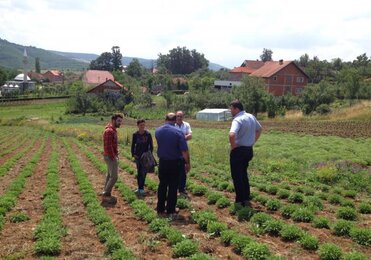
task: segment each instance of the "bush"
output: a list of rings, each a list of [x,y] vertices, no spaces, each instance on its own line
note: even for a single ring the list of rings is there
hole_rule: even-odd
[[[233,215],[234,215],[240,210],[245,207],[239,203],[233,203],[229,208],[230,213]]]
[[[285,240],[288,241],[292,241],[297,240],[302,236],[303,232],[298,226],[292,225],[284,225],[281,230],[280,233],[281,237]]]
[[[167,219],[159,218],[157,218],[153,220],[149,225],[149,227],[150,231],[154,232],[158,232],[165,227],[166,227],[170,224],[169,223]]]
[[[349,221],[345,220],[339,220],[333,225],[332,229],[334,234],[338,236],[349,236],[351,228],[353,227],[353,223]]]
[[[236,231],[232,230],[225,230],[220,233],[220,238],[222,242],[225,246],[229,246],[231,242],[232,239],[237,235],[239,234]]]
[[[290,195],[290,191],[289,191],[285,189],[280,189],[277,193],[278,198],[283,199],[285,199],[289,197]]]
[[[252,216],[251,220],[250,218],[250,223],[255,226],[259,228],[262,227],[264,227],[264,224],[268,221],[272,220],[273,218],[272,216],[266,213],[260,212]]]
[[[179,207],[181,209],[189,208],[189,204],[190,205],[188,200],[184,198],[178,198],[177,201],[177,207]]]
[[[29,218],[27,214],[23,213],[16,213],[12,215],[9,218],[11,223],[23,222],[27,220],[29,220]]]
[[[366,202],[363,202],[359,204],[359,208],[358,208],[360,213],[365,214],[370,214],[371,212],[371,204]]]
[[[345,254],[343,258],[345,260],[367,260],[368,258],[363,254],[359,252],[352,252]]]
[[[355,206],[352,200],[346,199],[345,199],[341,202],[341,206],[344,207],[348,207],[355,208]]]
[[[371,246],[371,229],[367,228],[355,228],[357,227],[350,229],[350,236],[352,239],[352,240],[361,245],[367,246]]]
[[[202,196],[207,193],[207,187],[199,185],[194,185],[191,189],[193,194],[196,196]]]
[[[199,226],[200,229],[206,231],[208,223],[213,221],[217,221],[217,217],[214,212],[208,211],[200,211],[198,212],[193,214],[192,217]]]
[[[166,237],[169,241],[171,245],[174,245],[184,240],[186,240],[185,239],[182,233],[179,231],[168,226],[169,227],[165,227],[160,230],[160,234],[162,237]]]
[[[279,200],[273,199],[271,199],[267,201],[265,205],[266,206],[268,210],[275,211],[277,211],[281,206],[281,204]]]
[[[323,209],[323,204],[319,197],[313,196],[309,196],[304,198],[303,205],[304,205],[309,208],[316,210],[318,209],[321,210]]]
[[[173,255],[176,257],[187,257],[192,255],[198,252],[199,251],[197,243],[191,240],[187,239],[176,244],[173,248]]]
[[[337,217],[342,219],[349,220],[356,220],[357,218],[357,214],[355,209],[350,207],[342,207],[337,210]]]
[[[218,222],[216,221],[212,221],[207,224],[207,232],[214,235],[215,236],[220,236],[221,232],[227,230],[228,227],[227,226],[225,223]]]
[[[328,201],[330,204],[337,205],[341,204],[341,203],[343,199],[343,197],[337,194],[332,194],[328,197]]]
[[[197,253],[191,256],[186,258],[188,260],[213,260],[216,259],[211,256],[207,254],[203,253]]]
[[[248,220],[253,216],[255,212],[252,208],[248,207],[243,207],[237,211],[236,214],[239,221]]]
[[[212,193],[209,193],[207,197],[208,201],[208,204],[215,204],[218,200],[219,199],[222,197],[223,197],[223,195],[219,193],[215,192],[210,192]]]
[[[288,201],[292,203],[302,203],[304,199],[304,198],[303,194],[296,192],[294,193],[293,193],[288,197]]]
[[[296,205],[286,205],[280,208],[281,215],[285,218],[290,218],[293,212],[297,209],[298,209],[298,206]]]
[[[229,199],[225,197],[221,197],[216,203],[216,206],[219,208],[225,208],[229,206],[230,206],[231,203]]]
[[[342,258],[342,251],[337,245],[330,243],[324,243],[326,244],[322,244],[319,248],[318,253],[321,259],[322,260],[338,260]]]
[[[257,242],[252,242],[248,244],[247,244],[245,248],[242,250],[242,254],[245,260],[246,259],[250,259],[255,260],[266,259],[270,254],[268,247],[265,244]]]
[[[262,195],[259,195],[255,197],[254,200],[259,202],[263,205],[265,205],[265,204],[269,199],[269,198]]]
[[[319,216],[321,217],[317,217],[313,219],[312,224],[315,228],[324,228],[329,229],[329,220],[325,217]]]
[[[252,242],[252,240],[251,238],[244,235],[238,234],[234,236],[231,241],[231,244],[235,253],[240,254],[241,254],[244,247],[248,244]]]
[[[343,195],[344,197],[353,198],[353,199],[356,198],[357,194],[357,191],[353,190],[347,190],[343,192]]]
[[[291,217],[294,221],[303,222],[311,222],[313,220],[314,216],[313,212],[307,208],[298,208],[298,209],[294,211],[291,215]]]
[[[303,234],[299,240],[299,244],[305,249],[310,250],[317,250],[319,242],[317,238],[309,234]]]
[[[267,193],[274,195],[277,193],[278,189],[278,187],[273,185],[268,185],[266,189]]]
[[[331,112],[331,109],[329,105],[327,104],[323,104],[319,105],[316,109],[316,112],[322,115],[325,114],[327,114]]]
[[[278,236],[283,226],[283,222],[280,220],[279,220],[273,219],[275,220],[270,220],[265,223],[264,226],[264,232],[269,234],[273,236]]]

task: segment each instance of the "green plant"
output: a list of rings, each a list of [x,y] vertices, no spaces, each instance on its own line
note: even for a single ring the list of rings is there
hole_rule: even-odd
[[[340,207],[337,211],[336,216],[337,214],[337,217],[342,219],[349,220],[356,220],[357,218],[357,213],[355,209],[350,207]]]
[[[242,207],[241,209],[237,210],[236,214],[239,221],[247,220],[251,220],[250,219],[254,214],[254,210],[252,208],[248,207]]]
[[[222,197],[216,202],[216,206],[219,208],[225,208],[231,205],[231,203],[229,199],[225,197]]]
[[[231,242],[230,242],[233,248],[234,252],[238,253],[236,254],[241,254],[243,249],[245,246],[253,241],[251,238],[244,235],[238,234],[236,234],[231,240]]]
[[[341,203],[343,199],[343,197],[338,194],[331,194],[328,198],[329,203],[332,204],[336,205],[341,204]]]
[[[176,257],[187,257],[192,255],[198,252],[199,251],[197,243],[191,240],[187,239],[184,240],[176,244],[173,248],[173,255]]]
[[[311,250],[317,250],[319,242],[317,238],[309,234],[305,233],[300,237],[300,238],[298,242],[304,249]]]
[[[215,204],[222,196],[223,198],[223,195],[219,193],[215,192],[211,192],[207,195],[208,203],[209,204]]]
[[[334,234],[338,236],[349,236],[350,231],[353,226],[353,224],[351,221],[343,220],[339,220],[333,225],[332,229]]]
[[[319,217],[315,217],[312,222],[312,225],[317,228],[324,228],[328,229],[330,228],[329,225],[329,221],[326,217],[320,216]]]
[[[267,193],[274,195],[277,193],[278,189],[278,187],[274,185],[268,185],[266,188]]]
[[[265,207],[266,206],[268,210],[275,211],[277,211],[281,206],[281,204],[279,200],[275,199],[270,199],[265,203]]]
[[[166,226],[159,231],[161,232],[159,232],[162,237],[166,237],[172,246],[173,245],[174,245],[184,240],[185,240],[185,238],[181,232],[168,226]]]
[[[343,255],[342,251],[337,245],[330,243],[324,243],[326,244],[322,244],[319,248],[318,253],[321,259],[322,260],[336,260],[341,259],[342,255]]]
[[[291,196],[288,197],[288,201],[292,203],[302,203],[304,199],[304,195],[300,193],[296,192],[289,195]]]
[[[346,197],[355,199],[357,195],[358,192],[354,190],[346,190],[343,192],[343,196]]]
[[[273,220],[268,220],[264,225],[264,232],[265,232],[273,236],[278,236],[282,228],[284,223],[280,220],[272,219]]]
[[[179,207],[181,209],[189,208],[190,204],[188,200],[185,198],[178,198],[177,201],[177,207]]]
[[[200,229],[205,231],[207,228],[208,223],[213,221],[217,221],[217,217],[214,212],[208,211],[201,211],[194,213],[192,216],[193,220],[198,224]]]
[[[314,216],[313,212],[310,209],[306,208],[300,207],[291,214],[291,218],[295,221],[300,222],[310,222],[313,220]]]
[[[207,193],[207,189],[208,191],[207,187],[199,185],[193,185],[191,188],[192,193],[196,196],[202,196]]]
[[[265,244],[257,242],[251,242],[244,247],[242,251],[242,256],[243,254],[244,259],[258,260],[262,259],[266,259],[270,254],[268,247]]]
[[[298,206],[296,205],[295,205],[290,204],[286,205],[280,208],[281,215],[285,218],[290,218],[293,212],[298,209]]]
[[[285,189],[279,189],[277,193],[278,198],[283,199],[285,199],[289,197],[290,195],[290,191],[289,191]]]
[[[360,202],[358,209],[360,213],[365,214],[371,214],[371,204],[366,202],[362,202],[361,204]]]
[[[213,260],[216,259],[211,256],[207,254],[203,253],[195,253],[197,254],[193,254],[192,256],[185,258],[188,260]]]
[[[161,218],[157,218],[153,220],[149,225],[149,229],[153,232],[158,232],[165,227],[167,227],[169,225],[169,221],[167,219]]]
[[[343,258],[345,259],[343,260],[367,260],[368,258],[363,254],[359,252],[350,252],[345,254],[344,254]]]
[[[272,216],[266,213],[260,212],[255,214],[254,214],[250,220],[250,223],[254,226],[259,228],[264,227],[264,224],[268,221],[272,220],[273,218]]]
[[[268,197],[261,195],[259,195],[255,197],[254,200],[259,202],[263,205],[265,205],[265,204],[269,199]]]
[[[215,236],[220,236],[221,232],[225,230],[227,230],[228,227],[227,224],[216,221],[212,221],[207,224],[207,232]]]
[[[352,239],[352,240],[361,245],[367,246],[370,247],[371,245],[371,229],[367,228],[359,228],[355,227],[350,229],[350,236]]]
[[[9,218],[11,223],[23,222],[27,220],[29,220],[29,219],[28,215],[24,213],[18,212],[19,213],[12,214]]]
[[[289,224],[287,225],[283,225],[283,226],[280,232],[280,236],[285,240],[288,241],[292,241],[297,240],[302,236],[303,232],[299,227],[294,225]]]
[[[225,246],[229,246],[231,242],[232,239],[237,235],[239,234],[236,231],[232,230],[225,230],[220,233],[220,239]]]

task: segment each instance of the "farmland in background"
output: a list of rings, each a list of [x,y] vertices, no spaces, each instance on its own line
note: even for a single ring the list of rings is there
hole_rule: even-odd
[[[0,256],[5,259],[82,259],[168,259],[178,257],[193,257],[192,259],[320,259],[367,259],[371,253],[371,122],[370,118],[355,121],[337,120],[288,120],[262,121],[264,131],[254,150],[254,158],[249,168],[250,180],[252,188],[252,209],[240,208],[233,205],[234,197],[233,186],[230,178],[228,134],[230,122],[206,123],[190,120],[194,137],[189,143],[191,153],[192,167],[188,180],[189,198],[179,198],[180,218],[171,222],[155,215],[156,195],[158,179],[156,174],[148,174],[146,185],[147,196],[138,199],[132,191],[136,188],[135,167],[130,155],[130,143],[132,134],[136,129],[134,119],[125,118],[123,128],[119,129],[120,149],[120,167],[119,180],[113,192],[118,201],[114,207],[103,206],[97,193],[101,192],[104,182],[105,166],[102,156],[101,134],[109,116],[78,116],[64,115],[64,103],[26,104],[0,107],[0,201]],[[147,122],[149,130],[153,133],[155,128],[162,124],[161,119]]]

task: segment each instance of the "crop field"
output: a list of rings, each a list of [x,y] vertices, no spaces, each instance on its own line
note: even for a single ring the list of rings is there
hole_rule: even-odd
[[[106,166],[102,157],[102,146],[101,135],[107,118],[60,117],[55,111],[47,115],[48,123],[43,119],[41,123],[30,122],[19,125],[0,125],[0,258],[5,259],[170,259],[174,258],[201,259],[369,259],[371,254],[371,145],[370,128],[364,128],[364,124],[357,128],[357,124],[350,126],[357,135],[343,135],[340,122],[332,131],[327,128],[312,134],[308,131],[290,131],[266,124],[266,129],[254,149],[254,157],[249,168],[250,183],[252,188],[252,208],[240,208],[234,204],[234,194],[229,167],[228,124],[222,123],[214,127],[193,123],[193,138],[189,143],[192,165],[187,182],[189,198],[178,198],[179,219],[171,221],[157,215],[155,210],[158,179],[156,173],[148,173],[146,181],[146,197],[137,197],[134,192],[136,188],[136,167],[130,155],[131,134],[136,130],[132,119],[124,119],[124,126],[119,129],[120,152],[119,179],[113,191],[118,203],[113,206],[102,203],[98,193],[102,191],[106,172]],[[162,121],[152,121],[147,124],[151,133]],[[349,123],[343,123],[345,130]],[[1,115],[9,116],[2,110]]]

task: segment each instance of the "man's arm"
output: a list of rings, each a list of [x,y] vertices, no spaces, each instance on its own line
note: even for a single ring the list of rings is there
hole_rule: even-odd
[[[185,162],[185,168],[186,172],[190,172],[189,171],[191,167],[190,162],[190,156],[188,151],[182,151],[182,155]]]
[[[234,132],[230,132],[229,135],[229,140],[231,148],[231,150],[235,149],[237,147],[236,140],[236,134]]]
[[[260,136],[262,132],[262,128],[258,129],[255,131],[255,144],[257,142],[260,137]]]
[[[189,133],[185,135],[185,138],[187,141],[192,139],[192,133]]]

